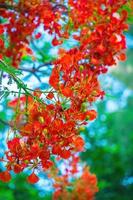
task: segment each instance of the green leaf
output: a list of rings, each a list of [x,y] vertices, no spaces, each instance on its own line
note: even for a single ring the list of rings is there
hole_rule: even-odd
[[[22,74],[20,70],[15,69],[14,67],[10,66],[7,64],[6,63],[4,60],[0,60],[0,69],[3,70],[3,71],[9,73],[7,74],[21,75]]]

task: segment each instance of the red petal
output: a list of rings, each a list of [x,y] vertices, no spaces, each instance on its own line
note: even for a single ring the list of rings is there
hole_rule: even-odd
[[[62,44],[62,41],[58,40],[57,40],[56,36],[52,41],[52,45],[55,46]]]
[[[39,39],[41,37],[41,33],[37,33],[35,36],[36,39]]]
[[[68,87],[66,87],[62,89],[62,94],[67,97],[70,97],[72,94],[72,90]]]
[[[74,144],[78,151],[82,151],[84,146],[84,141],[80,136],[78,137],[74,140]]]
[[[0,172],[0,180],[4,182],[9,182],[11,180],[11,176],[8,170],[7,170],[3,172]]]
[[[91,121],[95,119],[97,116],[97,112],[94,110],[90,110],[86,112],[86,118]]]
[[[16,174],[19,173],[23,171],[23,167],[18,164],[17,163],[14,167],[14,171]]]
[[[46,97],[48,99],[53,99],[54,95],[51,91]]]
[[[126,56],[125,53],[121,53],[119,56],[119,60],[121,61],[125,61],[126,60]]]
[[[68,150],[62,150],[64,151],[60,152],[60,156],[65,159],[68,159],[71,155],[70,151]]]
[[[38,182],[39,180],[38,176],[33,172],[32,174],[27,177],[27,181],[32,184],[34,184]]]

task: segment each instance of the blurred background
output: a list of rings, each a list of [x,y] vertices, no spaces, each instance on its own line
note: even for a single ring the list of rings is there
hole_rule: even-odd
[[[98,178],[99,186],[99,192],[96,197],[96,200],[133,200],[133,26],[130,26],[130,30],[126,33],[127,45],[127,58],[126,62],[122,63],[118,63],[118,66],[112,67],[109,71],[108,75],[100,77],[102,86],[106,93],[104,100],[98,102],[94,105],[98,112],[98,118],[93,122],[86,127],[85,131],[81,132],[86,141],[85,150],[81,155],[82,161],[87,163],[90,167],[92,172],[96,174]],[[21,174],[14,177],[10,183],[4,183],[0,182],[0,200],[24,200],[22,199],[29,200],[51,200],[51,191],[46,189],[49,187],[45,176],[45,184],[33,186],[29,184],[25,181],[25,174]],[[2,124],[0,124],[0,154],[2,154],[4,146],[5,137],[4,136],[5,131],[7,131],[6,127]],[[4,111],[4,106],[6,105],[6,101],[2,101],[0,105],[0,117],[5,120],[10,120],[10,113]],[[49,58],[47,54],[45,60],[49,61]],[[48,45],[47,43],[44,45]],[[47,46],[48,50],[49,46]]]

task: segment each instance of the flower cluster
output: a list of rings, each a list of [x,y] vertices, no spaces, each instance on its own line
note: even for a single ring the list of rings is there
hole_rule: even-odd
[[[28,106],[29,107],[25,108],[26,98],[25,96],[19,99],[19,111],[17,114],[15,121],[11,122],[13,127],[19,128],[19,134],[12,139],[7,142],[8,150],[5,152],[8,162],[7,166],[8,170],[12,170],[16,173],[23,171],[26,167],[38,168],[47,169],[52,166],[51,155],[55,155],[59,156],[64,159],[68,159],[71,155],[72,151],[79,152],[83,150],[84,143],[83,139],[79,135],[79,131],[82,124],[86,124],[86,120],[92,120],[96,118],[96,110],[90,110],[83,112],[81,109],[81,113],[73,104],[67,109],[63,108],[63,106],[59,100],[54,104],[43,104],[36,101],[32,98],[27,99]],[[18,98],[9,103],[9,106],[15,109],[18,104]],[[41,94],[40,91],[36,91],[34,95],[38,98]],[[49,98],[49,93],[45,98]],[[50,93],[54,96],[52,92]]]
[[[126,47],[125,38],[123,31],[129,29],[126,23],[127,13],[125,10],[118,11],[127,1],[125,0],[99,0],[95,1],[89,0],[68,0],[67,4],[61,4],[65,1],[50,1],[46,0],[26,1],[20,1],[17,4],[10,0],[8,2],[9,9],[0,8],[0,11],[3,18],[8,20],[0,26],[0,37],[5,31],[8,34],[10,45],[6,48],[2,39],[0,39],[1,53],[5,56],[12,58],[13,65],[17,68],[25,50],[26,53],[32,54],[32,50],[28,46],[32,37],[33,32],[40,24],[44,24],[44,28],[50,34],[54,35],[52,42],[52,46],[59,46],[58,58],[53,63],[53,69],[49,79],[50,90],[45,92],[45,102],[42,98],[43,91],[37,90],[31,95],[24,95],[9,102],[9,106],[13,108],[15,113],[15,120],[13,120],[11,125],[17,132],[13,138],[8,139],[7,146],[8,148],[5,153],[7,160],[1,159],[1,161],[6,161],[6,166],[7,170],[0,174],[0,180],[7,182],[11,177],[10,172],[12,169],[15,173],[19,173],[26,168],[32,169],[32,174],[26,179],[31,183],[36,183],[39,179],[34,170],[43,170],[45,171],[52,170],[54,164],[51,158],[53,155],[62,159],[71,159],[76,152],[81,152],[84,148],[84,141],[80,135],[80,131],[84,125],[93,120],[97,117],[97,112],[90,106],[99,98],[103,98],[105,94],[101,87],[98,79],[100,74],[107,73],[108,67],[116,64],[117,60],[124,61],[126,58],[124,51]],[[88,168],[84,168],[81,177],[77,179],[73,187],[73,193],[69,193],[62,183],[70,185],[68,180],[70,173],[68,169],[67,174],[60,177],[55,185],[55,190],[54,199],[72,199],[91,200],[97,190],[95,175],[90,174]],[[72,38],[78,43],[77,46],[67,50],[60,48],[64,39],[68,39]],[[34,39],[39,39],[42,33],[37,33]],[[71,173],[71,175],[77,172],[76,167],[71,167],[76,170]],[[82,193],[81,197],[77,196],[78,193]]]
[[[7,37],[5,38],[9,40],[9,46],[5,45],[0,51],[3,55],[7,57],[12,58],[12,63],[14,67],[18,68],[19,63],[24,55],[29,54],[29,55],[33,55],[33,53],[29,46],[31,39],[38,39],[41,37],[41,33],[39,32],[33,37],[34,30],[42,23],[45,31],[47,30],[49,34],[54,34],[55,36],[52,43],[57,45],[61,43],[61,41],[56,40],[64,33],[62,29],[61,25],[59,21],[61,19],[61,15],[64,9],[66,8],[62,7],[61,10],[59,5],[59,7],[47,0],[40,0],[32,1],[34,0],[25,1],[21,0],[17,3],[11,0],[7,0],[9,1],[2,1],[0,7],[0,15],[5,19],[4,22],[4,30],[5,34],[8,34],[8,39]]]
[[[82,170],[80,171],[78,166],[80,162],[79,157],[75,156],[73,156],[71,160],[70,162],[69,160],[69,167],[65,169],[65,173],[63,175],[60,171],[56,170],[53,170],[53,174],[49,177],[52,177],[54,173],[54,178],[55,182],[54,185],[55,191],[53,196],[53,200],[63,199],[64,200],[70,199],[73,200],[91,200],[93,199],[96,192],[98,192],[97,183],[97,179],[95,175],[90,173],[89,168],[85,166],[84,166]]]

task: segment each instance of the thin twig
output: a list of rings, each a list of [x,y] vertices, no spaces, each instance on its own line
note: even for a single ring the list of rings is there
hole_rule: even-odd
[[[40,70],[40,68],[44,67],[45,65],[42,66],[38,66],[37,68],[34,67],[30,69],[24,68],[23,67],[20,67],[19,70],[24,71],[24,72],[28,72],[32,74],[33,76],[35,76],[39,82],[41,82],[41,79],[39,74],[49,75],[49,73],[46,72],[46,71]],[[38,74],[38,73],[40,73]]]
[[[9,122],[5,121],[4,120],[0,118],[0,123],[6,126],[12,127],[13,129],[13,127]]]
[[[23,91],[24,91],[26,95],[30,96],[34,99],[38,101],[39,103],[43,104],[44,102],[39,98],[35,96],[27,90],[31,90],[28,88],[27,87],[21,79],[20,79],[14,74],[10,72],[7,73],[13,78],[14,82],[15,81],[19,88],[23,89]],[[5,68],[9,66],[2,60],[0,60],[0,61],[3,65]]]
[[[11,5],[4,3],[0,3],[0,8],[5,9],[13,10],[18,12],[19,11],[20,13],[20,9],[16,6]]]

